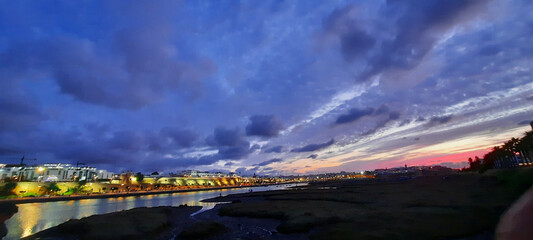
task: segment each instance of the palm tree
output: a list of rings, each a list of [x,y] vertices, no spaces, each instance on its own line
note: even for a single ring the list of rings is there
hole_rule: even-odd
[[[47,186],[44,187],[46,192],[46,194],[54,194],[62,190],[58,187],[57,183],[53,182],[51,183]]]
[[[86,193],[85,192],[87,191],[85,184],[86,184],[86,181],[79,181],[77,184],[77,186],[73,188],[69,188],[69,191],[74,194]]]
[[[522,137],[519,141],[517,145],[517,149],[521,154],[521,155],[527,163],[532,163],[533,161],[532,161],[533,156],[531,156],[531,152],[533,149],[533,131],[530,131],[525,133],[524,137]]]

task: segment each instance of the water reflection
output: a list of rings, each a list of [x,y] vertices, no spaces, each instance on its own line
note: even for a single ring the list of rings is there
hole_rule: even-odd
[[[19,211],[11,218],[6,223],[8,234],[4,239],[18,239],[60,224],[70,219],[77,219],[97,214],[101,214],[130,209],[138,207],[173,206],[178,206],[182,204],[186,204],[190,206],[203,206],[203,210],[214,208],[215,203],[206,203],[200,202],[200,200],[219,196],[220,194],[225,195],[240,193],[249,192],[250,188],[239,188],[237,189],[228,189],[166,194],[111,198],[99,199],[90,199],[52,202],[36,203],[18,204]],[[254,191],[280,190],[293,185],[284,185],[261,187],[253,187]]]

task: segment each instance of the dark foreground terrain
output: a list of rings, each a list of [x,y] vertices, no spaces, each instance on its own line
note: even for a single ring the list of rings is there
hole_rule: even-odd
[[[62,237],[88,239],[161,239],[165,238],[188,239],[439,239],[470,240],[493,239],[496,226],[501,216],[521,194],[525,192],[533,183],[533,168],[528,168],[509,170],[489,171],[482,174],[476,173],[466,173],[443,176],[431,176],[397,180],[342,180],[329,182],[311,183],[306,187],[288,190],[240,194],[212,199],[206,201],[231,203],[218,205],[213,209],[188,217],[192,213],[199,209],[190,207],[174,208],[169,207],[137,209],[70,221],[59,226],[33,235],[29,239],[48,237]]]
[[[233,203],[221,206],[218,211],[220,223],[231,222],[223,218],[241,219],[242,224],[225,234],[213,239],[225,239],[239,233],[242,226],[250,228],[247,219],[278,219],[277,225],[273,228],[270,221],[265,222],[264,229],[271,228],[273,233],[261,234],[257,231],[249,231],[250,239],[276,239],[281,238],[310,239],[493,239],[495,228],[502,214],[516,199],[533,184],[533,168],[522,169],[501,171],[490,171],[483,174],[476,173],[422,177],[407,180],[343,181],[313,183],[303,189],[243,194],[214,199],[209,201],[224,201]]]
[[[168,239],[172,237],[172,231],[174,227],[185,225],[189,220],[189,216],[193,213],[201,209],[201,207],[191,207],[181,206],[179,207],[169,207],[137,208],[119,212],[100,215],[96,215],[76,220],[71,220],[52,228],[40,232],[23,239]]]

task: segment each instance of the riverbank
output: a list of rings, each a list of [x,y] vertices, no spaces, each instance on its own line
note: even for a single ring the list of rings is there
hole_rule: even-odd
[[[201,202],[230,202],[227,204],[219,204],[214,208],[185,218],[183,222],[172,229],[172,235],[180,239],[208,239],[212,240],[233,239],[396,239],[433,239],[464,240],[493,239],[495,229],[502,215],[522,193],[533,185],[533,167],[520,169],[488,171],[482,174],[476,173],[463,173],[444,176],[428,176],[411,179],[359,181],[355,180],[342,180],[312,183],[292,189],[275,191],[251,192],[211,198]]]
[[[216,221],[230,230],[207,239],[233,239],[237,237],[244,239],[393,239],[460,239],[464,240],[483,239],[493,239],[495,229],[502,215],[522,193],[533,185],[533,168],[519,169],[490,171],[483,174],[475,173],[465,173],[446,176],[429,176],[406,180],[388,181],[337,181],[312,183],[302,189],[239,194],[215,198],[207,201],[231,202],[199,215],[199,221]],[[252,236],[245,238],[241,236]]]
[[[1,199],[0,203],[10,203],[19,204],[28,203],[43,202],[66,201],[75,200],[90,199],[113,198],[135,196],[153,195],[162,194],[168,194],[186,192],[217,190],[230,189],[241,188],[256,187],[288,184],[292,184],[293,182],[288,183],[277,183],[271,184],[251,185],[235,186],[215,187],[211,187],[188,189],[171,190],[149,191],[140,191],[132,192],[112,193],[96,194],[78,195],[58,196],[34,197],[21,197],[9,199]]]
[[[71,220],[52,228],[40,232],[22,239],[44,239],[48,238],[57,239],[168,239],[172,237],[172,229],[178,226],[186,224],[191,214],[201,209],[199,206],[180,206],[178,207],[168,207],[138,208],[107,214],[90,216],[77,220]]]

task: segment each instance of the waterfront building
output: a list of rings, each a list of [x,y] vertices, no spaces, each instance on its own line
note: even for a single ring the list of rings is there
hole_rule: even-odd
[[[184,170],[186,171],[182,171],[179,175],[186,177],[203,177],[201,178],[210,177],[229,177],[229,175],[221,172],[211,173],[206,171],[190,170]]]
[[[44,182],[67,181],[94,181],[100,179],[110,179],[114,174],[105,170],[99,170],[94,167],[87,166],[79,167],[73,166],[70,164],[63,164],[59,163],[57,164],[47,164],[34,166],[18,165],[0,165],[0,180],[4,181],[9,178],[16,181],[31,181]]]

